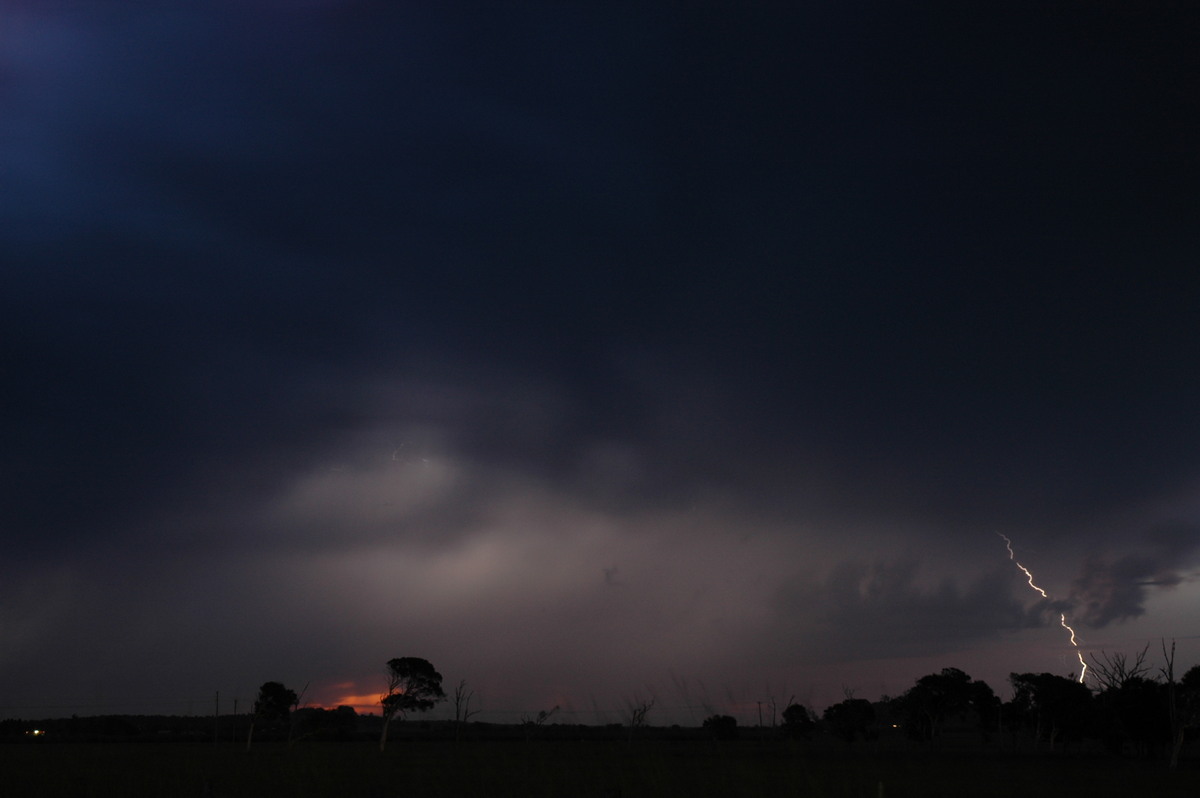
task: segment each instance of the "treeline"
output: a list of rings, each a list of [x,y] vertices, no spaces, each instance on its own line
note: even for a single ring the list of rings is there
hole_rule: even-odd
[[[1049,673],[1010,673],[1011,699],[1003,702],[989,684],[953,667],[921,677],[902,695],[871,701],[848,695],[819,714],[802,704],[788,703],[779,726],[755,726],[747,736],[731,715],[711,714],[699,728],[657,727],[647,718],[655,704],[652,699],[632,705],[624,722],[595,725],[548,723],[558,708],[523,717],[518,724],[472,723],[471,696],[463,680],[450,696],[454,719],[401,725],[394,736],[435,740],[547,740],[628,739],[727,740],[748,736],[760,740],[776,737],[812,742],[820,738],[852,745],[899,739],[936,747],[946,740],[973,740],[976,745],[1061,752],[1083,744],[1118,755],[1167,759],[1174,768],[1185,742],[1200,735],[1200,665],[1176,678],[1173,651],[1164,647],[1165,665],[1153,669],[1146,661],[1147,648],[1134,657],[1100,655],[1089,670],[1089,683]],[[33,721],[0,720],[0,741],[221,741],[250,745],[254,741],[286,742],[290,746],[303,740],[358,741],[378,739],[382,750],[392,718],[429,709],[447,697],[441,688],[441,677],[428,662],[414,657],[388,661],[389,690],[381,699],[381,714],[360,715],[349,705],[330,709],[300,706],[297,694],[278,682],[263,683],[252,713],[215,716],[104,716]]]
[[[881,734],[897,732],[912,740],[935,745],[947,731],[974,733],[984,745],[1000,737],[1016,748],[1025,743],[1036,749],[1059,751],[1086,742],[1101,746],[1111,754],[1150,758],[1165,757],[1174,768],[1184,743],[1200,734],[1200,665],[1175,678],[1173,653],[1165,651],[1167,664],[1154,670],[1146,662],[1146,649],[1135,657],[1101,655],[1091,667],[1092,687],[1077,678],[1044,673],[1012,673],[1008,679],[1013,692],[1011,700],[1002,701],[988,684],[952,667],[920,678],[903,694],[873,702],[851,696],[825,709],[820,718],[803,707],[789,707],[784,726],[794,736],[808,737],[820,729],[850,744],[879,739]]]

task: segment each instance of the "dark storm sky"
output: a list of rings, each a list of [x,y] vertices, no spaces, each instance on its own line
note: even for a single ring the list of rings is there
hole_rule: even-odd
[[[592,718],[645,694],[680,716],[697,703],[734,709],[785,691],[822,706],[849,688],[897,694],[926,672],[957,665],[1001,688],[1008,671],[1077,668],[1056,616],[1065,610],[1091,651],[1133,648],[1166,634],[1199,661],[1200,459],[1200,145],[1200,15],[1139,3],[556,4],[258,2],[0,2],[0,347],[3,369],[0,716],[180,707],[218,691],[247,698],[266,679],[306,684],[323,704],[379,692],[387,658],[424,655],[452,681],[468,678],[488,710],[534,710],[559,703]],[[1053,598],[1037,602],[996,535],[1004,533]]]

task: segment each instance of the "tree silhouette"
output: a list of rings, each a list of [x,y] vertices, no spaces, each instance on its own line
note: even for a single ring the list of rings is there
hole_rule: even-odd
[[[554,716],[560,709],[560,705],[556,705],[548,710],[540,710],[534,716],[527,713],[522,713],[520,719],[520,724],[525,733],[526,741],[539,734],[542,728],[550,718]]]
[[[859,739],[867,739],[870,734],[870,728],[875,718],[875,713],[871,702],[864,699],[847,698],[843,701],[826,708],[823,714],[823,720],[833,734],[850,744]]]
[[[1088,727],[1092,712],[1092,696],[1087,687],[1076,680],[1047,673],[1035,674],[1031,673],[1013,674],[1009,677],[1015,695],[1010,703],[1010,720],[1033,729],[1035,742],[1046,739],[1052,750],[1060,739],[1064,742],[1080,738]]]
[[[468,722],[471,717],[478,714],[480,710],[470,710],[470,704],[475,692],[468,689],[466,680],[462,679],[456,687],[453,694],[453,700],[455,723],[455,742],[459,741],[461,734],[461,727]]]
[[[425,711],[435,706],[437,702],[446,697],[441,685],[442,677],[426,659],[413,657],[390,659],[387,664],[387,691],[380,699],[382,709],[383,723],[380,739],[380,752],[384,751],[391,718],[397,714],[402,716],[411,711]]]
[[[816,727],[815,719],[811,711],[806,707],[800,704],[792,703],[782,712],[783,727],[787,736],[797,739],[808,739]]]
[[[634,733],[636,729],[646,726],[646,717],[655,704],[655,698],[645,699],[645,700],[635,697],[628,705],[627,710],[629,718],[628,729],[628,741],[632,743]]]
[[[964,715],[971,706],[973,691],[971,677],[960,669],[946,668],[939,673],[922,677],[902,697],[899,703],[905,715],[905,727],[909,734],[923,740],[935,740],[946,718],[955,714]]]
[[[287,688],[281,683],[270,681],[262,685],[255,703],[247,738],[246,751],[250,750],[256,724],[274,724],[287,720],[293,707],[298,701],[298,696],[294,691]]]
[[[1115,688],[1121,688],[1132,680],[1145,678],[1151,667],[1146,661],[1149,643],[1130,660],[1123,652],[1109,653],[1105,651],[1091,655],[1092,664],[1090,671],[1102,692]]]
[[[1164,639],[1161,641],[1164,663],[1159,672],[1164,677],[1167,696],[1170,733],[1170,750],[1168,767],[1173,770],[1177,768],[1180,753],[1188,730],[1200,724],[1200,666],[1195,666],[1177,680],[1175,674],[1176,643],[1173,639],[1169,650]]]
[[[1169,743],[1171,734],[1168,686],[1140,675],[1127,677],[1119,683],[1099,693],[1095,700],[1098,712],[1098,725],[1109,751],[1116,754],[1128,751],[1147,758]]]
[[[1002,702],[990,686],[985,681],[977,680],[971,682],[969,704],[976,713],[982,737],[985,742],[989,740],[993,731],[998,731],[1000,727]]]
[[[1170,766],[1173,770],[1178,764],[1179,753],[1188,730],[1200,728],[1200,664],[1188,670],[1179,681],[1175,688],[1172,720],[1174,737],[1172,744]]]
[[[715,740],[732,740],[737,738],[737,722],[734,717],[726,715],[712,715],[704,720],[702,724],[702,728],[707,729],[712,735]]]
[[[290,743],[295,743],[306,738],[329,739],[348,739],[354,735],[358,722],[358,716],[353,707],[343,705],[333,709],[326,709],[315,707],[306,707],[295,710],[291,716],[291,728]]]

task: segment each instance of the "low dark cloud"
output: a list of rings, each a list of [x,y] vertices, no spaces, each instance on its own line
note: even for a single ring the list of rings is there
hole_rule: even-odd
[[[1190,572],[1200,558],[1200,526],[1174,524],[1152,530],[1135,552],[1113,557],[1091,555],[1086,558],[1081,572],[1072,585],[1070,601],[1075,608],[1075,616],[1088,626],[1098,628],[1140,617],[1146,613],[1146,603],[1153,589],[1172,589],[1196,576]]]
[[[913,656],[918,653],[950,654],[986,639],[1040,625],[1039,613],[1030,611],[1013,593],[1012,581],[999,569],[968,579],[924,574],[919,558],[867,561],[851,560],[838,563],[822,578],[798,577],[779,588],[774,607],[782,630],[795,623],[789,633],[806,652],[806,657],[839,661]]]

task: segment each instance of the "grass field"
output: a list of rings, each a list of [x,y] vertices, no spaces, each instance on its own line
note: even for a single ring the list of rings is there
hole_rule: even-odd
[[[801,796],[849,798],[925,798],[1077,796],[1112,798],[1143,794],[1163,798],[1200,796],[1200,769],[1194,761],[1170,773],[1161,762],[1138,762],[1100,757],[1074,758],[993,753],[880,752],[774,741],[767,745],[751,742],[714,743],[700,742],[533,742],[410,742],[392,745],[384,755],[368,743],[313,743],[294,746],[263,745],[248,753],[232,745],[106,743],[102,744],[0,745],[0,794],[9,798],[142,798],[280,798],[482,796],[634,798],[641,796]]]

